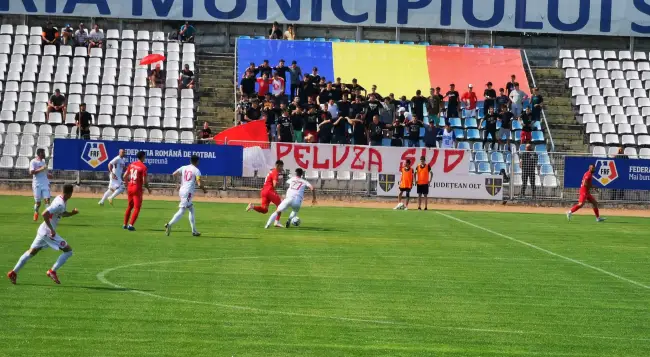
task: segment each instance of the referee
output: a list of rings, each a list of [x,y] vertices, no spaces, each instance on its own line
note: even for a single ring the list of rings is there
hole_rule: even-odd
[[[426,157],[421,155],[420,161],[420,165],[417,166],[416,171],[417,184],[418,204],[418,210],[422,210],[421,206],[423,196],[424,198],[424,210],[428,210],[428,198],[429,188],[433,175],[431,168],[426,162]]]

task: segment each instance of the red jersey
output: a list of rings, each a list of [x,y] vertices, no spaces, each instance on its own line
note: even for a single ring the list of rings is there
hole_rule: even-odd
[[[275,181],[279,181],[279,174],[278,170],[275,168],[270,171],[265,180],[264,187],[263,185],[263,190],[268,190],[275,191],[275,189],[273,183]]]
[[[271,86],[272,81],[268,79],[266,80],[265,80],[262,78],[257,78],[257,80],[256,80],[259,86],[258,95],[261,96],[265,96],[266,94],[269,90],[270,84]]]
[[[147,168],[145,164],[140,161],[137,161],[130,164],[127,168],[128,190],[131,192],[137,192],[142,193],[145,179],[147,176]]]
[[[478,100],[477,96],[475,92],[465,92],[461,98],[464,102],[465,102],[469,101],[469,105],[465,109],[472,110],[476,109],[477,102]]]
[[[584,174],[582,181],[581,187],[581,191],[587,191],[587,193],[592,186],[592,182],[593,176],[592,172],[588,171]]]

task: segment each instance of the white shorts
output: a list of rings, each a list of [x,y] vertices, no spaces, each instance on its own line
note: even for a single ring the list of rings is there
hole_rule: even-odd
[[[466,109],[465,112],[465,117],[468,118],[477,118],[477,109],[473,109],[473,110]]]
[[[498,139],[501,140],[509,140],[510,138],[511,130],[506,128],[500,128],[498,132]]]
[[[111,178],[109,184],[109,189],[110,189],[114,191],[120,188],[124,188],[124,182],[118,179],[116,180]]]
[[[33,187],[33,193],[35,201],[39,202],[42,199],[49,199],[50,197],[50,191],[49,186],[45,186],[37,185]]]
[[[180,199],[179,208],[188,208],[192,206],[193,205],[192,201],[194,194],[191,192],[186,192],[181,191],[179,194]]]
[[[294,212],[298,213],[301,207],[303,200],[301,197],[286,197],[280,204],[277,209],[277,211],[282,212],[286,210],[290,207]]]
[[[66,241],[61,237],[58,234],[54,237],[37,235],[30,247],[32,249],[36,248],[40,249],[49,247],[54,250],[58,250],[66,248],[68,245]]]

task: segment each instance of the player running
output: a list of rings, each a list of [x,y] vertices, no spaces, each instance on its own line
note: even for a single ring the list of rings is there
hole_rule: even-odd
[[[304,192],[307,187],[312,191],[312,204],[316,204],[316,194],[315,190],[311,184],[303,178],[304,172],[301,168],[295,169],[295,176],[288,180],[287,183],[289,187],[286,193],[286,197],[279,205],[274,213],[269,218],[265,227],[265,228],[269,228],[272,223],[277,220],[281,213],[285,211],[287,208],[291,207],[292,211],[286,223],[286,227],[289,228],[291,224],[291,220],[296,216],[300,209],[304,198]]]
[[[172,225],[178,222],[187,210],[189,211],[189,219],[193,236],[200,236],[201,234],[196,229],[195,222],[194,207],[192,201],[197,184],[206,194],[207,192],[200,179],[202,174],[198,168],[199,158],[197,155],[193,155],[190,160],[191,164],[190,165],[182,166],[173,173],[174,176],[181,175],[181,186],[179,192],[180,199],[179,210],[165,226],[167,236],[171,235]]]
[[[17,278],[17,274],[24,265],[42,249],[49,247],[55,250],[60,250],[63,252],[58,258],[50,270],[45,274],[52,279],[56,284],[60,284],[56,271],[61,268],[72,255],[72,249],[62,237],[57,234],[56,229],[60,219],[73,216],[79,213],[76,208],[69,212],[66,209],[67,202],[72,197],[73,191],[73,185],[67,183],[63,188],[63,194],[55,198],[52,203],[42,214],[43,222],[38,228],[36,237],[29,249],[22,255],[13,269],[7,275],[12,284],[16,284]]]
[[[590,190],[592,187],[593,174],[595,171],[595,165],[590,165],[588,171],[584,174],[580,190],[579,202],[571,208],[571,210],[566,213],[568,221],[570,221],[573,213],[577,211],[584,206],[585,201],[588,201],[592,204],[596,219],[597,222],[601,222],[606,219],[599,215],[598,203],[595,198],[591,195]]]
[[[277,208],[282,200],[275,189],[278,185],[280,175],[283,171],[283,166],[284,164],[282,160],[277,160],[275,164],[275,168],[270,171],[266,178],[261,194],[261,206],[254,206],[251,202],[247,207],[247,212],[253,210],[263,214],[269,213],[268,212],[269,203],[273,203]],[[281,214],[280,212],[276,217],[275,226],[282,228],[282,224],[279,223]]]
[[[33,177],[32,185],[35,204],[34,205],[34,209],[33,220],[36,221],[39,219],[39,212],[41,204],[41,200],[45,201],[46,206],[50,204],[50,183],[49,181],[52,177],[48,170],[48,166],[45,160],[45,150],[42,148],[38,148],[36,152],[37,157],[30,161],[29,172]]]
[[[126,166],[125,155],[125,150],[120,148],[118,155],[109,162],[108,167],[110,178],[109,185],[107,190],[98,204],[102,206],[107,199],[109,203],[112,207],[114,198],[125,190],[124,183],[122,177],[124,170]]]
[[[123,180],[128,182],[127,192],[128,196],[128,206],[125,212],[123,228],[131,231],[135,231],[134,225],[138,217],[142,205],[143,193],[143,187],[147,188],[149,194],[151,194],[151,190],[148,184],[147,169],[146,165],[144,163],[146,155],[145,151],[140,151],[137,155],[138,160],[130,164],[123,175]],[[131,214],[134,209],[133,216]]]

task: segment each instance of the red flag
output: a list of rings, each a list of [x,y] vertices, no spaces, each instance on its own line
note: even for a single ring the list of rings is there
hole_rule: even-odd
[[[247,147],[256,146],[268,147],[268,133],[266,128],[266,124],[264,120],[257,120],[249,123],[236,126],[223,131],[214,136],[214,140],[218,144],[238,145]]]

